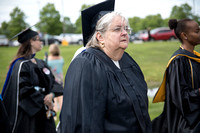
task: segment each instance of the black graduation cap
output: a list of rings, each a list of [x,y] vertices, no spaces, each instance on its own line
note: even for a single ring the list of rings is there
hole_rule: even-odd
[[[114,8],[115,0],[109,0],[105,1],[90,7],[86,9],[81,12],[82,18],[82,24],[83,40],[84,46],[85,46],[93,33],[94,33],[97,21],[102,17],[109,12],[114,11]]]
[[[18,41],[19,43],[23,43],[35,36],[38,35],[38,32],[31,30],[31,27],[33,27],[35,25],[31,26],[22,31],[17,34],[10,39],[11,40],[12,40],[17,37],[18,37]]]

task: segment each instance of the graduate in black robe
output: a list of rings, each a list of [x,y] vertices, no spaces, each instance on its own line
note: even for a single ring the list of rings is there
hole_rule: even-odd
[[[84,39],[84,45],[86,45],[86,50],[78,55],[71,63],[66,74],[63,98],[63,106],[61,112],[61,133],[151,133],[151,121],[148,112],[148,108],[147,85],[144,79],[143,73],[138,65],[121,47],[128,47],[128,21],[118,13],[114,12],[107,12],[110,10],[112,11],[114,6],[114,1],[110,0],[91,7],[82,12],[83,35]],[[119,57],[117,55],[113,58],[109,56],[106,50],[110,44],[108,44],[109,42],[114,45],[111,40],[103,44],[99,41],[110,38],[118,40],[118,44],[115,45],[121,51],[123,51]],[[108,11],[103,15],[101,14],[102,19],[98,18],[97,23],[96,30],[90,28],[94,16],[101,11]],[[87,32],[89,36],[93,34],[98,36],[92,36],[94,37],[88,43]],[[102,31],[98,31],[99,25],[103,25]],[[110,32],[108,29],[112,29],[115,26],[115,30]],[[103,39],[100,33],[104,34]],[[114,34],[115,38],[110,37]],[[107,7],[109,9],[101,9]],[[88,21],[84,21],[87,17]],[[111,51],[115,47],[111,47]],[[105,22],[109,22],[106,25]]]
[[[35,58],[35,53],[42,49],[42,43],[39,38],[38,32],[33,31],[28,27],[26,30],[18,34],[18,40],[21,44],[15,59],[12,61],[4,86],[2,93],[3,103],[7,112],[10,124],[9,125],[12,133],[56,133],[55,123],[53,117],[54,113],[52,109],[53,109],[53,100],[54,96],[62,95],[62,86],[56,82],[52,73],[47,65],[43,60]]]
[[[199,133],[200,131],[198,125],[200,122],[200,55],[198,52],[194,51],[194,47],[198,44],[200,44],[200,30],[199,26],[195,21],[188,19],[179,20],[179,21],[173,19],[169,21],[169,27],[175,31],[177,37],[180,41],[182,43],[180,47],[172,56],[168,64],[164,77],[164,79],[159,89],[154,98],[153,103],[163,101],[165,102],[164,107],[162,114],[153,120],[153,132],[156,133]]]

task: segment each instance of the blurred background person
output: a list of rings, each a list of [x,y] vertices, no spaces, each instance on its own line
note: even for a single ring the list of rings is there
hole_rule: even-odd
[[[117,12],[113,12],[114,8],[114,0],[108,0],[91,7],[83,11],[82,12],[82,22],[84,46],[86,46],[86,50],[78,55],[76,57],[71,63],[67,72],[65,80],[63,100],[63,104],[61,112],[61,133],[140,133],[151,133],[151,123],[148,111],[147,85],[144,79],[142,71],[136,62],[124,51],[128,47],[129,39],[128,34],[130,31],[128,20],[123,16]]]
[[[10,65],[10,67],[2,92],[3,102],[9,118],[11,126],[12,133],[56,133],[56,129],[55,124],[53,117],[55,114],[53,110],[53,98],[56,96],[62,95],[63,87],[55,81],[54,77],[50,70],[48,66],[43,60],[35,58],[35,54],[42,49],[42,43],[39,36],[38,32],[34,31],[29,28],[21,32],[12,38],[18,37],[18,42],[21,44],[16,55]]]
[[[151,41],[152,40],[151,33],[151,28],[149,26],[147,29],[148,37],[148,41]]]
[[[49,53],[47,61],[47,63],[51,70],[54,76],[56,81],[63,86],[63,72],[64,60],[60,53],[60,50],[59,45],[55,44],[51,44],[49,48]],[[59,97],[54,98],[54,109],[56,112],[60,111],[62,106],[62,102],[63,96],[59,96]],[[56,117],[55,118],[56,120]]]
[[[170,19],[168,24],[169,24],[170,29],[173,29],[175,33],[181,44],[180,48],[173,54],[167,66],[164,77],[163,81],[159,89],[154,98],[153,103],[158,102],[165,101],[164,108],[162,114],[153,120],[153,129],[154,133],[199,133],[200,130],[197,131],[197,126],[200,121],[200,54],[194,50],[197,45],[200,44],[200,28],[197,22],[193,20],[189,19],[184,19],[178,20],[174,19]]]

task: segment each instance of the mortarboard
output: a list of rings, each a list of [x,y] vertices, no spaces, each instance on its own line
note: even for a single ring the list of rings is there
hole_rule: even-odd
[[[93,33],[94,33],[97,21],[102,17],[109,12],[114,11],[114,8],[115,0],[108,0],[106,1],[105,1],[90,7],[86,9],[81,12],[82,18],[82,28],[83,38],[83,42],[84,46],[85,46]]]
[[[31,27],[33,27],[35,25],[31,26],[22,31],[17,34],[10,39],[11,40],[12,40],[17,37],[18,37],[18,41],[19,43],[23,43],[35,36],[38,35],[38,32],[31,30]]]

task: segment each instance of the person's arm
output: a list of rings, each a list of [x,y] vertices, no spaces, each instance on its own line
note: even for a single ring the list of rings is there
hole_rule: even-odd
[[[92,63],[83,59],[78,59],[76,58],[71,64],[67,72],[67,74],[65,80],[64,94],[63,105],[61,113],[61,129],[63,133],[66,132],[75,133],[79,132],[84,133],[103,133],[104,131],[104,121],[106,105],[106,87],[107,83],[105,73],[101,67],[101,65],[96,62]]]
[[[43,98],[44,100],[44,95],[39,91],[34,88],[36,87],[31,84],[31,80],[34,80],[34,77],[31,77],[30,73],[30,69],[28,64],[26,63],[25,62],[22,66],[20,73],[19,84],[19,106],[27,113],[31,116],[32,116],[42,109],[42,108],[44,104]]]
[[[55,78],[53,78],[53,85],[51,91],[49,92],[54,94],[54,97],[57,97],[63,95],[63,86],[55,81]]]
[[[52,92],[48,94],[44,97],[44,103],[48,108],[49,110],[53,110],[54,104],[53,105],[53,101],[55,94]]]
[[[191,73],[190,70],[191,70],[188,59],[185,57],[180,57],[171,62],[171,63],[167,71],[167,85],[170,90],[171,100],[178,109],[182,114],[183,115],[187,114],[191,114],[197,111],[199,111],[199,106],[200,102],[199,97],[199,88],[193,88],[192,85]],[[191,125],[193,117],[192,119],[189,120]],[[198,81],[195,78],[194,77],[194,82]]]

